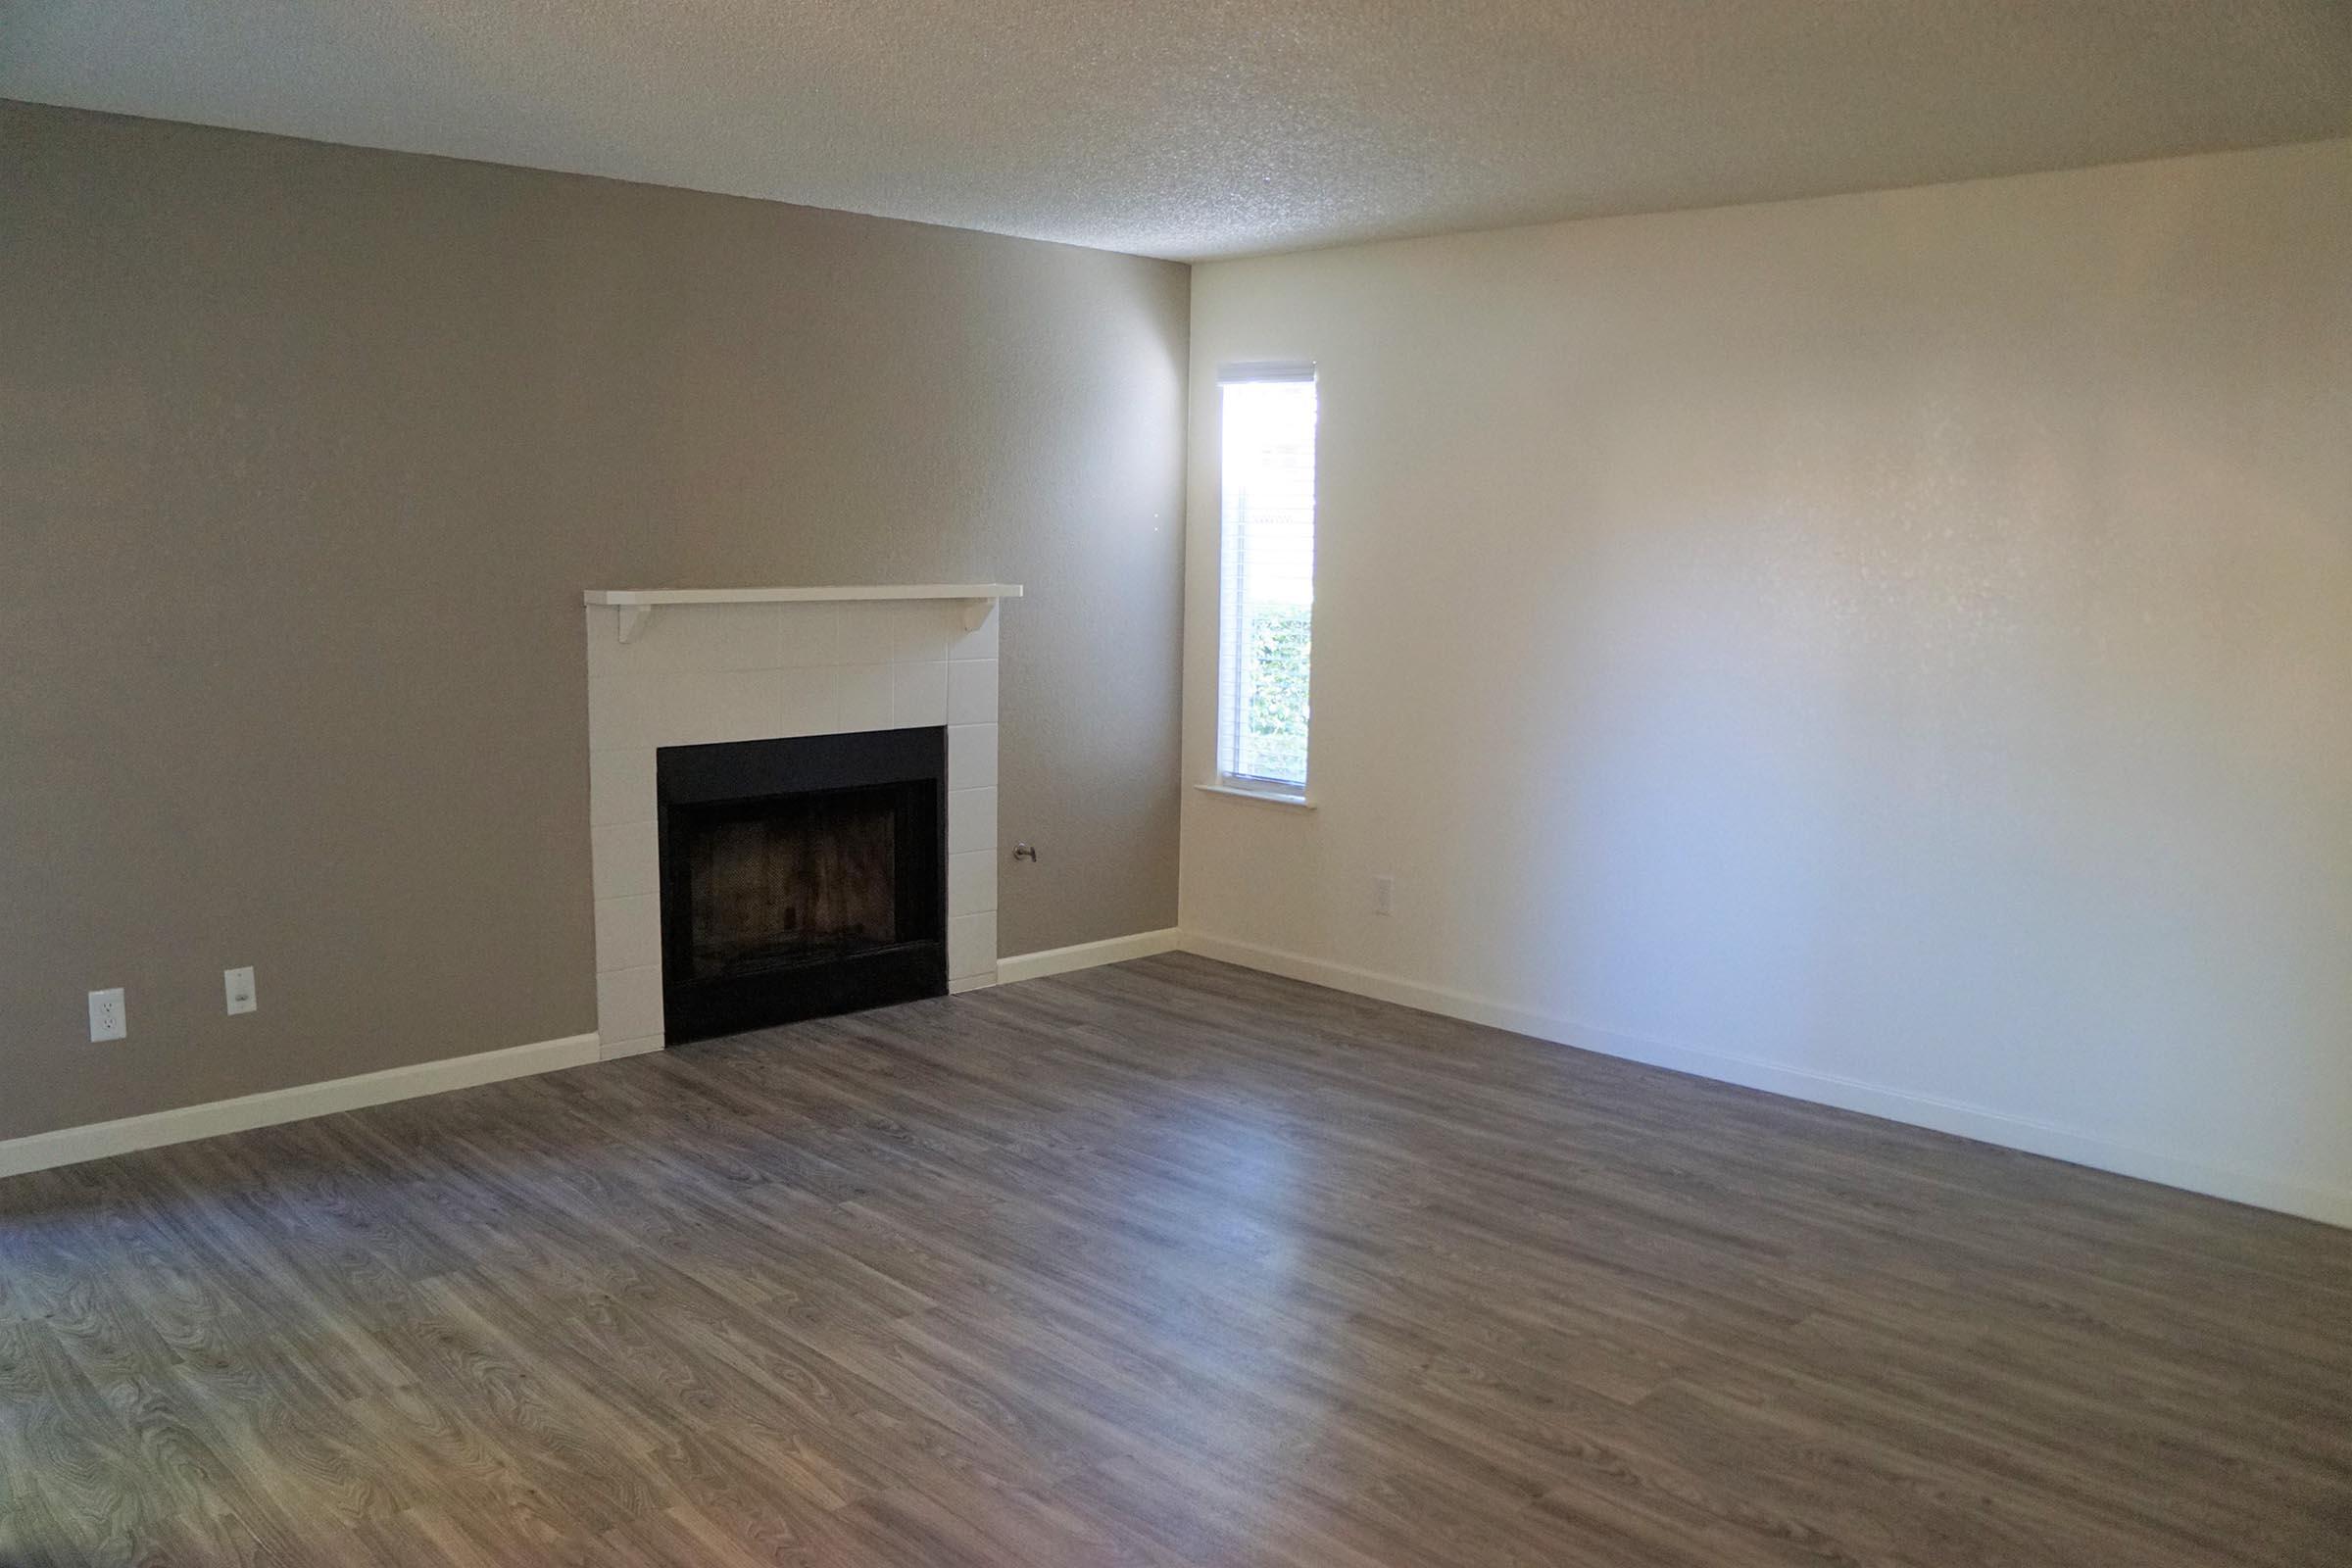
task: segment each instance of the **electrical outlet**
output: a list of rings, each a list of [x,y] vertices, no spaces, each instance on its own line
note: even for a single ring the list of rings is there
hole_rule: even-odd
[[[227,969],[223,971],[226,1012],[231,1015],[254,1012],[258,1006],[255,984],[255,970],[250,966]]]
[[[91,1043],[97,1043],[123,1040],[126,1036],[126,1006],[124,991],[120,987],[88,992],[88,1008]]]
[[[1378,915],[1387,916],[1394,914],[1395,879],[1393,875],[1375,876],[1373,887],[1373,912]]]

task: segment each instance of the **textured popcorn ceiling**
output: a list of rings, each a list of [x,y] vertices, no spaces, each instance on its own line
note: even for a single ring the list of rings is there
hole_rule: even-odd
[[[701,188],[1190,260],[1582,216],[1831,193],[2352,133],[2352,4],[2336,0],[0,0],[0,96]]]

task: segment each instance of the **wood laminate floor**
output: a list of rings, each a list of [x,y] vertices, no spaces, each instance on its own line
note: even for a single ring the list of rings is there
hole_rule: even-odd
[[[0,1182],[0,1563],[1102,1565],[1369,1565],[2328,1564],[2352,1563],[2352,1234],[1172,956]]]

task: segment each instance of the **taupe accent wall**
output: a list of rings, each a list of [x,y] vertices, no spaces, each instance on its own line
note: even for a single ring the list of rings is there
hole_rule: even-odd
[[[0,1138],[587,1032],[595,1020],[580,589],[668,583],[1014,580],[1030,595],[1004,610],[1002,951],[1014,954],[1172,925],[1175,912],[1183,417],[1189,273],[1181,266],[914,224],[607,181],[0,103]],[[127,987],[129,1039],[88,1045],[84,993]],[[260,1011],[224,1015],[220,969],[257,965]],[[1009,860],[1015,839],[1040,846],[1035,865]]]

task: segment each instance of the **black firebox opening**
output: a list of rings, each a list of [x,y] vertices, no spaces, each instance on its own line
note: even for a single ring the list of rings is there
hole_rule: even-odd
[[[665,1031],[671,1044],[945,993],[945,731],[934,727],[662,749],[657,756]]]

